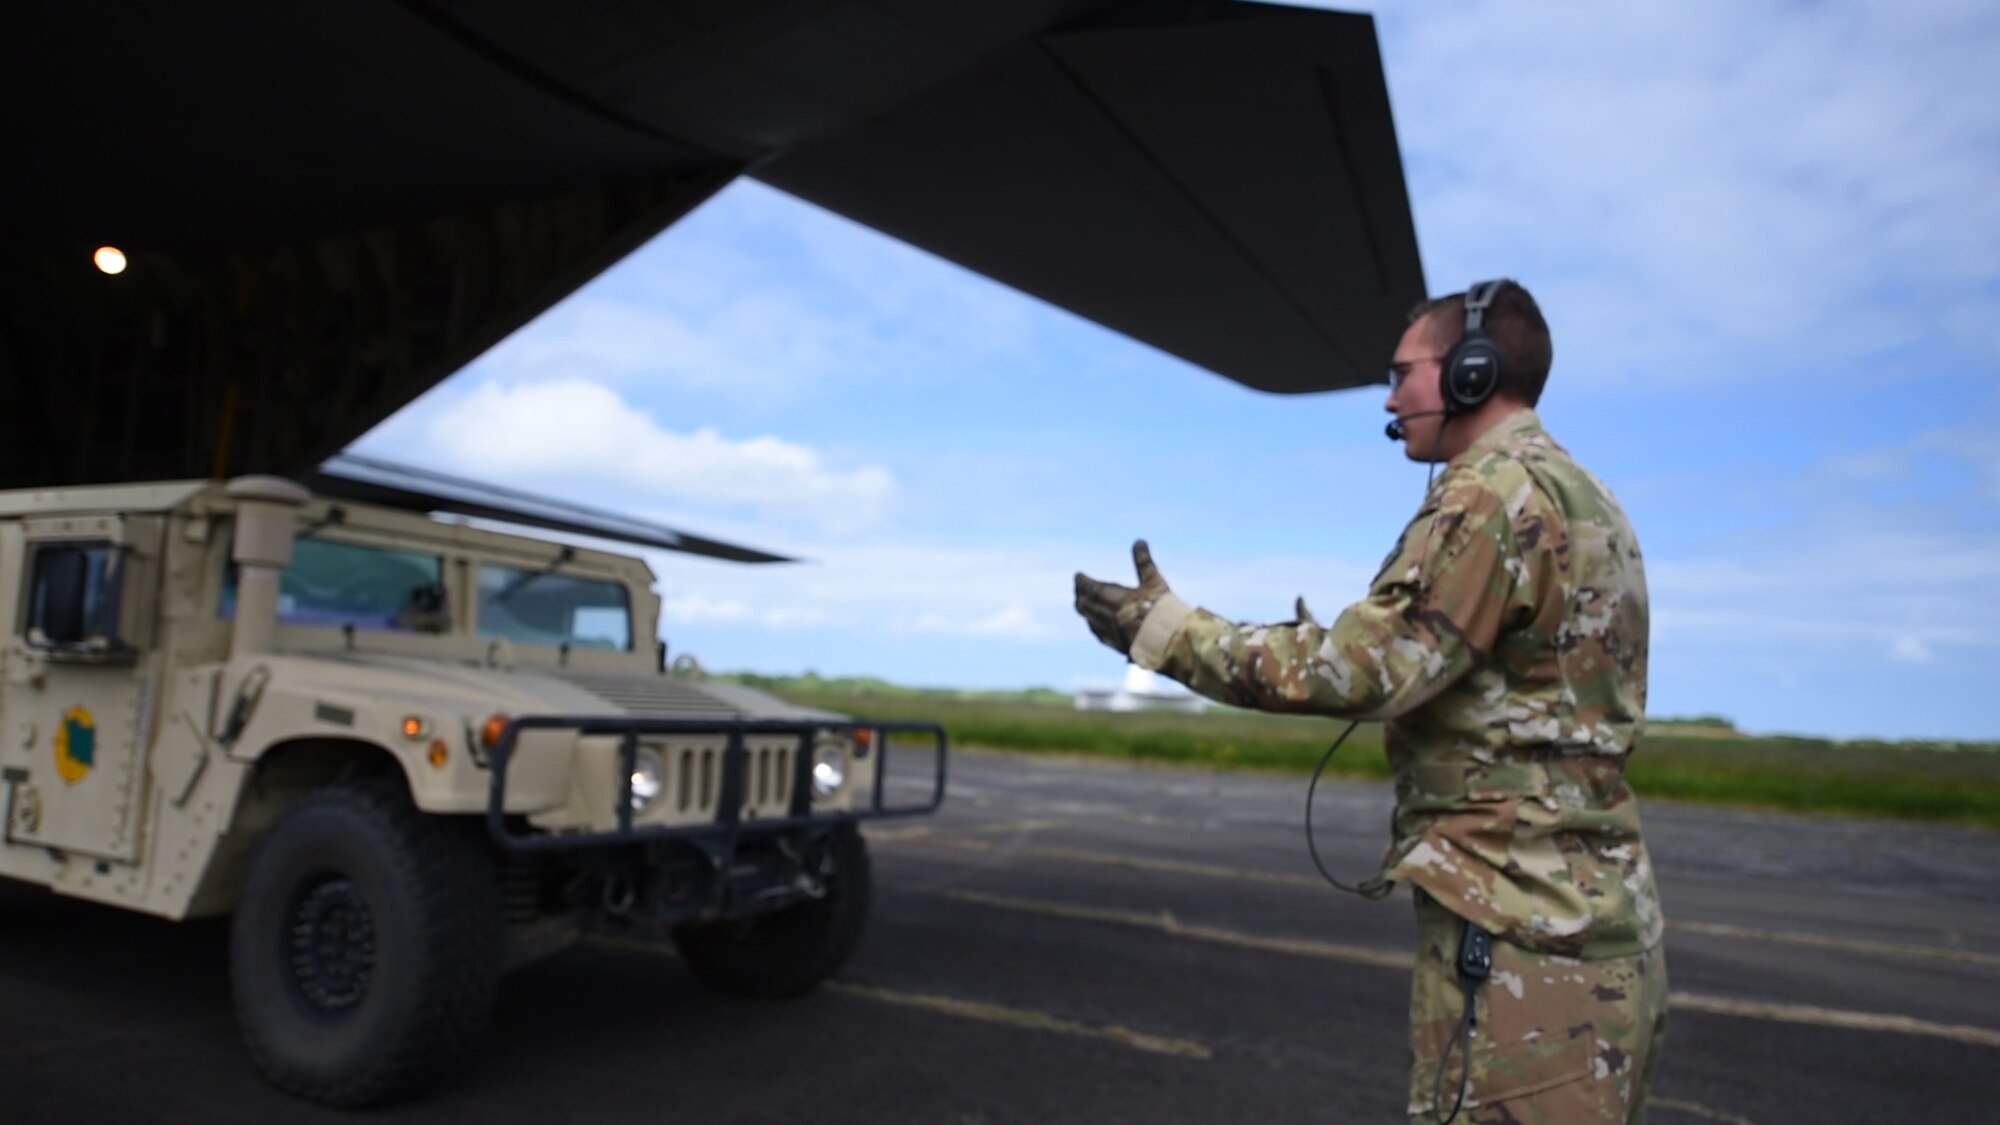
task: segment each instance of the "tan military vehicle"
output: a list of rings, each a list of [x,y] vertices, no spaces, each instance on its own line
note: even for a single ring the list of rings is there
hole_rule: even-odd
[[[0,492],[0,635],[1,876],[172,919],[230,914],[233,1000],[252,1057],[271,1082],[302,1097],[347,1106],[409,1091],[477,1040],[505,971],[598,930],[672,941],[697,977],[726,992],[771,996],[804,992],[834,972],[855,949],[870,903],[870,866],[857,821],[936,810],[946,785],[944,735],[934,726],[859,723],[732,685],[668,675],[651,570],[639,559],[424,515],[432,496],[398,507],[315,495],[289,480],[252,479]],[[917,730],[934,750],[913,802],[886,801],[887,732]]]

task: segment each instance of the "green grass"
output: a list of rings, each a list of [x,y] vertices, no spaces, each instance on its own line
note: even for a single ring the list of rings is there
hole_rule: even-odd
[[[1796,737],[1759,737],[1736,734],[1725,720],[1709,719],[1653,722],[1629,766],[1628,777],[1639,795],[1800,811],[1953,822],[2000,828],[2000,744],[1840,742]],[[944,693],[857,690],[857,685],[768,681],[768,689],[795,702],[870,718],[929,720],[945,725],[954,745],[1100,756],[1219,768],[1242,768],[1301,774],[1309,772],[1345,723],[1217,708],[1201,715],[1076,712],[1060,693]],[[1387,777],[1378,725],[1363,724],[1336,756],[1329,772],[1343,777]]]

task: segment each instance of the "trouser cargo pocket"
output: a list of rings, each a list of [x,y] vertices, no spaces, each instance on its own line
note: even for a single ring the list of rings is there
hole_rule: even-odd
[[[1490,976],[1474,986],[1474,1031],[1463,1034],[1464,993],[1457,962],[1462,923],[1437,903],[1418,892],[1419,947],[1412,981],[1409,1112],[1412,1122],[1441,1122],[1457,1108],[1456,1124],[1560,1125],[1624,1121],[1641,1110],[1665,1021],[1649,1014],[1652,1007],[1664,1008],[1664,970],[1655,951],[1629,958],[1589,961],[1541,953],[1495,941]]]

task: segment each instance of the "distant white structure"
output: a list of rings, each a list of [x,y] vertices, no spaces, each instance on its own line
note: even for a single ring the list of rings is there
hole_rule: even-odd
[[[1074,692],[1074,707],[1080,711],[1111,711],[1118,712],[1163,711],[1189,713],[1200,713],[1206,705],[1205,700],[1137,665],[1127,665],[1123,686],[1116,688],[1097,686],[1081,686]]]

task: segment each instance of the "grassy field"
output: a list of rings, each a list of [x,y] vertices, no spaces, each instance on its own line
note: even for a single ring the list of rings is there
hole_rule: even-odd
[[[1651,723],[1627,774],[1641,797],[1661,797],[1793,810],[1957,822],[2000,828],[2000,744],[1857,743],[1737,734],[1722,719]],[[760,685],[796,702],[876,719],[925,719],[945,725],[955,745],[1131,758],[1221,768],[1245,768],[1304,774],[1311,770],[1344,723],[1216,709],[1200,715],[1077,712],[1055,693],[930,693],[837,682],[768,681]],[[1347,777],[1387,777],[1378,726],[1363,724],[1337,754],[1329,772]]]

